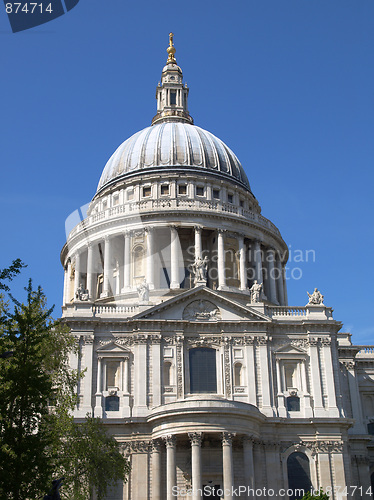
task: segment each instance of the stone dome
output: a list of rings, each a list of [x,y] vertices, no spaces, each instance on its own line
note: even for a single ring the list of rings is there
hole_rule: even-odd
[[[219,139],[209,132],[197,126],[185,122],[175,121],[171,117],[171,121],[155,124],[136,133],[120,145],[105,166],[98,185],[97,191],[119,180],[132,175],[136,175],[145,170],[149,172],[159,171],[192,170],[208,170],[210,174],[229,179],[250,191],[250,185],[243,168],[235,154]]]

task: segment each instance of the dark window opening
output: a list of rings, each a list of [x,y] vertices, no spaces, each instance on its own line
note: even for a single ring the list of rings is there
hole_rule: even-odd
[[[367,426],[368,430],[368,432],[370,435],[374,435],[374,421],[373,423],[369,423]]]
[[[228,203],[233,203],[233,195],[232,194],[228,194]]]
[[[287,462],[288,484],[288,488],[294,492],[294,494],[289,496],[289,500],[295,500],[303,497],[303,491],[305,493],[311,490],[312,486],[310,478],[310,474],[309,461],[308,457],[304,453],[298,452],[294,452],[288,457]],[[297,496],[295,493],[297,489]]]
[[[178,188],[178,193],[181,195],[186,195],[187,191],[187,186],[185,185],[179,185]]]
[[[203,500],[221,500],[222,497],[218,495],[218,493],[221,489],[220,485],[216,485],[208,484],[203,486]]]
[[[119,397],[117,396],[109,396],[105,398],[105,411],[119,411]]]
[[[216,362],[216,353],[215,349],[209,348],[194,348],[189,351],[190,386],[190,393],[217,393]]]
[[[161,195],[168,195],[169,193],[169,185],[161,185]]]
[[[199,196],[203,196],[204,194],[204,188],[200,186],[197,186],[196,189],[196,195]]]
[[[172,105],[176,105],[176,92],[171,92],[170,95],[170,104]]]
[[[151,195],[151,187],[144,187],[143,190],[143,197],[150,197]]]
[[[217,189],[213,189],[213,198],[215,199],[219,199],[220,197],[220,191]]]
[[[300,411],[300,398],[296,396],[291,396],[287,398],[287,409],[289,412],[296,411]]]

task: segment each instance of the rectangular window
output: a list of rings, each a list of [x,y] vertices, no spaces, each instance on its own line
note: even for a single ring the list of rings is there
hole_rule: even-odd
[[[216,364],[216,350],[211,348],[194,348],[189,351],[190,386],[190,393],[217,393]]]
[[[233,203],[233,195],[232,194],[228,194],[228,203],[232,203],[231,204]]]
[[[134,197],[134,191],[133,189],[129,189],[127,192],[127,200],[132,200]]]
[[[170,104],[172,105],[176,105],[176,92],[172,91],[170,93]]]
[[[150,197],[152,193],[151,192],[151,188],[150,186],[148,187],[143,187],[143,197]]]
[[[204,187],[200,186],[196,186],[196,195],[199,196],[204,196]]]
[[[161,195],[168,195],[169,193],[169,185],[161,185]]]
[[[241,199],[240,202],[240,207],[244,207],[244,200]]]
[[[113,197],[113,206],[115,206],[119,204],[119,197],[120,196],[116,195],[114,196]]]
[[[185,185],[179,185],[178,188],[178,194],[181,195],[186,195],[187,193],[187,186]]]
[[[220,199],[220,191],[217,189],[213,189],[213,198],[216,199]]]

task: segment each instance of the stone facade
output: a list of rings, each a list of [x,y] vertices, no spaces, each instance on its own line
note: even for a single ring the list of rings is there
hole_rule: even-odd
[[[80,347],[81,356],[71,357],[71,367],[87,371],[78,388],[79,402],[74,416],[79,420],[89,413],[101,417],[132,463],[131,475],[127,484],[115,485],[108,500],[156,500],[178,498],[205,498],[251,498],[249,487],[265,498],[283,496],[281,491],[302,484],[331,491],[331,498],[371,498],[369,489],[374,470],[374,346],[354,346],[316,290],[304,307],[288,307],[284,267],[288,257],[287,247],[275,225],[263,216],[241,165],[230,149],[211,134],[194,126],[187,107],[188,91],[174,57],[172,38],[168,50],[169,58],[157,90],[157,113],[152,126],[127,140],[109,160],[85,219],[72,230],[60,256],[65,271],[63,317]]]

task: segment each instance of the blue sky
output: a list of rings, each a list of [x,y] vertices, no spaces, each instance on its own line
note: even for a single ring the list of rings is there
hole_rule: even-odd
[[[196,124],[209,130],[226,142],[241,160],[264,215],[278,226],[291,251],[315,250],[315,262],[290,262],[290,268],[301,268],[301,278],[288,281],[289,305],[306,305],[308,292],[317,286],[325,296],[325,303],[334,308],[334,317],[344,323],[343,331],[352,331],[354,343],[374,345],[374,327],[372,321],[373,267],[374,63],[374,0],[273,0],[164,2],[111,0],[80,0],[78,6],[59,19],[28,31],[12,34],[5,12],[0,12],[1,111],[0,186],[1,240],[0,269],[20,256],[29,266],[13,285],[17,295],[29,277],[44,288],[50,304],[56,304],[56,316],[61,311],[63,276],[59,255],[65,240],[64,224],[67,216],[92,198],[105,163],[120,143],[135,132],[149,125],[155,110],[155,89],[165,62],[169,31],[175,32],[176,56],[190,89],[189,107]]]

